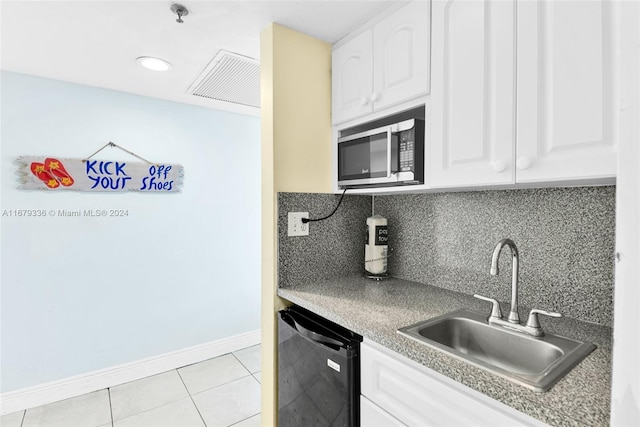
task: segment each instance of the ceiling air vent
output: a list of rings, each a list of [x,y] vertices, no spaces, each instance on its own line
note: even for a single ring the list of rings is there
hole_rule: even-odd
[[[220,50],[202,73],[189,88],[188,93],[197,96],[238,104],[260,108],[260,65],[258,60],[223,50]]]

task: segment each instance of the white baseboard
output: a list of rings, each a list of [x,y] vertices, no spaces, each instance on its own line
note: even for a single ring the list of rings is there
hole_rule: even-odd
[[[129,382],[175,369],[245,348],[261,342],[260,330],[254,331],[148,358],[55,381],[0,394],[0,416],[50,403]]]

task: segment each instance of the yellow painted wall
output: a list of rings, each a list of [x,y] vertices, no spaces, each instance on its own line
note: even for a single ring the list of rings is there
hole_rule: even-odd
[[[276,191],[287,192],[331,192],[331,45],[303,34],[274,24],[270,29],[272,34],[273,72],[273,107],[275,179]]]
[[[276,295],[277,253],[277,192],[331,193],[331,45],[306,35],[276,24],[272,24],[261,33],[261,124],[262,168],[262,292],[261,314],[262,342],[262,422],[264,426],[277,425],[277,331],[276,313],[284,304]]]

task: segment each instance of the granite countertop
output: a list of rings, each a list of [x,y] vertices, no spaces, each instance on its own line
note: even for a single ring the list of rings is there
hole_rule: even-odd
[[[350,276],[297,285],[287,289],[279,288],[277,294],[284,299],[310,310],[396,352],[422,364],[427,367],[518,410],[553,426],[608,426],[610,415],[612,329],[607,327],[588,323],[569,318],[553,319],[542,318],[543,328],[548,332],[594,343],[598,347],[546,393],[537,393],[397,333],[398,328],[463,308],[489,314],[490,305],[465,294],[431,286],[394,278],[378,282],[358,276]],[[520,314],[525,319],[528,312],[523,307]]]

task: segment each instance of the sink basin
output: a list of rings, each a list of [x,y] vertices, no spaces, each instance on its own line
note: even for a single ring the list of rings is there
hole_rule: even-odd
[[[545,392],[596,348],[594,344],[547,333],[542,337],[534,337],[499,326],[488,325],[487,316],[464,309],[398,329],[399,333],[434,348],[538,392]]]

